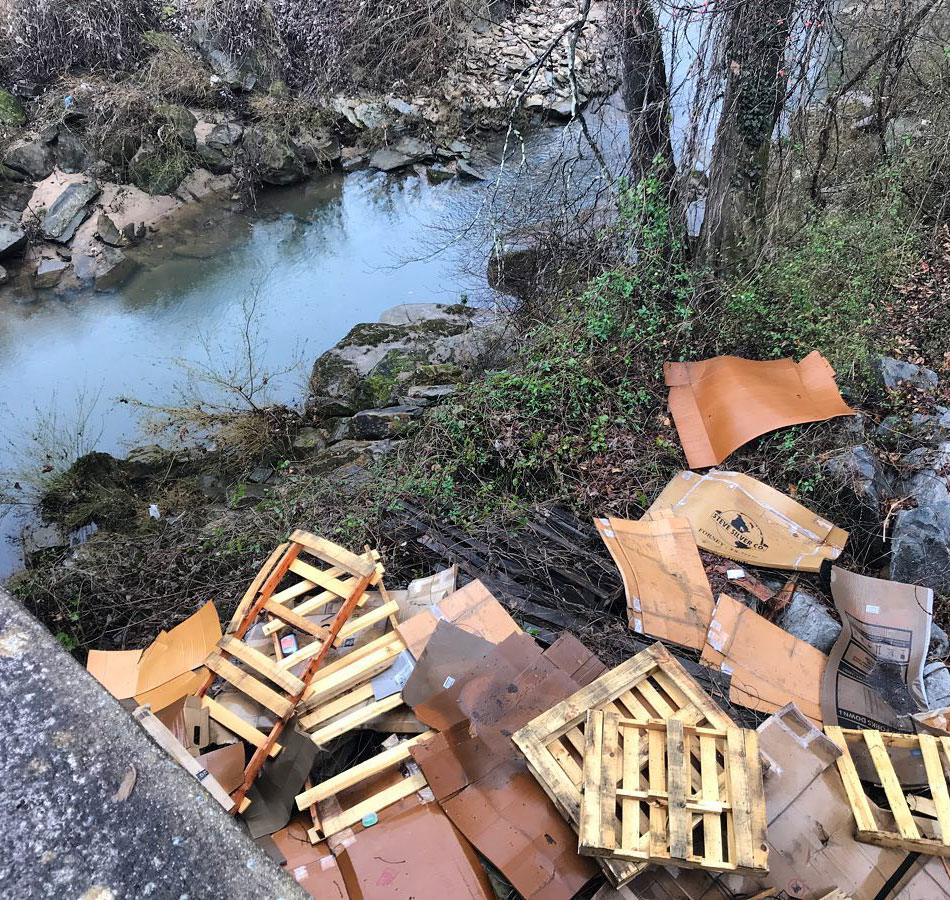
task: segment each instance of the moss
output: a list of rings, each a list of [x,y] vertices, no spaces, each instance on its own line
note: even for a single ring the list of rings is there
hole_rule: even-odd
[[[153,195],[172,193],[192,170],[190,155],[179,149],[162,147],[138,152],[129,165],[129,172],[132,183],[141,190]]]
[[[26,124],[27,118],[25,110],[23,106],[17,98],[11,93],[0,87],[0,124],[18,127]]]

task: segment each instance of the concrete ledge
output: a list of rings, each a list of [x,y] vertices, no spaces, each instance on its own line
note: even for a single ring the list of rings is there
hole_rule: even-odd
[[[302,898],[307,896],[290,876],[274,864],[189,776],[166,756],[122,707],[65,652],[51,634],[0,587],[0,766],[3,776],[0,798],[0,880],[4,897],[65,897],[104,900],[111,898]],[[131,765],[138,772],[133,792],[124,802],[113,798]]]

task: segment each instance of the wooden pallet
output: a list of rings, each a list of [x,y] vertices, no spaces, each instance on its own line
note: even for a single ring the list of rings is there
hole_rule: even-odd
[[[584,731],[588,709],[598,709],[615,712],[621,717],[647,721],[653,719],[675,720],[685,725],[727,730],[735,724],[711,699],[661,643],[655,643],[544,713],[514,734],[513,739],[524,755],[532,772],[564,817],[577,830],[579,826],[583,779]],[[644,869],[646,863],[634,860],[600,858],[599,862],[615,887],[623,886]]]
[[[749,875],[767,874],[766,818],[762,768],[756,732],[735,727],[722,730],[685,725],[677,719],[644,721],[625,718],[613,711],[591,710],[587,714],[578,848],[582,854]]]
[[[826,725],[825,732],[843,752],[837,760],[838,769],[856,821],[856,839],[864,843],[950,858],[950,792],[945,772],[950,763],[950,738],[924,734],[919,735],[884,733],[874,730],[856,730]],[[926,770],[933,806],[935,838],[923,834],[910,809],[919,805],[904,792],[889,756],[889,748],[907,750],[921,756]],[[898,830],[894,832],[881,828],[862,785],[851,751],[862,744],[872,760]]]
[[[310,808],[312,812],[318,803],[395,768],[410,759],[410,750],[412,746],[433,736],[435,731],[427,731],[380,753],[373,757],[297,795],[296,802],[299,810]],[[312,843],[328,838],[357,823],[368,813],[376,813],[409,795],[426,787],[427,783],[422,774],[412,774],[401,781],[387,787],[347,809],[342,809],[330,816],[324,816],[321,822],[315,818],[315,826],[307,833]]]
[[[322,662],[371,584],[381,583],[382,569],[370,552],[362,557],[307,532],[295,531],[290,540],[275,551],[248,589],[217,648],[204,662],[211,674],[198,693],[212,718],[254,745],[255,749],[245,771],[245,781],[232,796],[237,810],[257,777],[265,760],[279,751],[278,738],[304,696]],[[260,619],[267,626],[276,623],[314,637],[315,650],[307,656],[306,668],[297,676],[283,662],[277,629],[271,627],[273,656],[244,642],[248,631]],[[244,723],[205,694],[218,677],[276,714],[277,720],[267,735]],[[317,625],[280,601],[280,594],[300,596],[317,586],[334,591],[343,603],[329,625]]]

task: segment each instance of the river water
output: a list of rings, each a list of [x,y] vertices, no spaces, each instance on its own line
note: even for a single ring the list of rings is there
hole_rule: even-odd
[[[120,454],[143,439],[135,406],[122,401],[130,397],[151,403],[171,402],[186,378],[181,364],[227,363],[238,355],[248,298],[256,298],[258,357],[265,368],[280,369],[299,357],[303,365],[271,383],[271,399],[292,404],[303,399],[305,378],[314,359],[359,322],[376,321],[385,309],[400,303],[478,301],[486,295],[488,208],[514,219],[524,200],[500,198],[512,183],[543,185],[545,203],[557,203],[551,185],[576,196],[598,184],[597,166],[576,164],[587,152],[575,129],[545,127],[508,143],[509,161],[500,169],[501,147],[493,146],[485,182],[453,180],[433,185],[420,173],[390,175],[369,171],[329,175],[298,186],[262,192],[252,215],[213,207],[150,242],[148,264],[119,290],[105,294],[86,293],[28,304],[11,295],[0,298],[0,464],[7,489],[16,479],[24,484],[46,465],[58,466],[75,452],[95,449]],[[0,579],[20,565],[18,538],[25,516],[17,511],[0,519]],[[598,128],[612,141],[623,132],[623,112],[612,102],[598,112]],[[572,160],[568,178],[564,160]]]

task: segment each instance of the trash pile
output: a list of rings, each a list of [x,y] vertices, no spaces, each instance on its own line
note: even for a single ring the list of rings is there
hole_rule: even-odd
[[[355,553],[301,530],[277,548],[251,583],[224,631],[212,602],[141,650],[89,652],[88,669],[225,810],[240,817],[252,838],[312,896],[523,898],[675,898],[788,897],[809,900],[950,897],[950,709],[929,709],[923,679],[932,618],[933,591],[833,567],[849,535],[793,499],[746,475],[715,470],[679,472],[639,521],[603,518],[596,526],[623,579],[630,630],[657,640],[611,670],[567,631],[541,646],[477,579],[459,587],[456,567],[388,591],[379,552]],[[853,413],[840,398],[828,363],[816,353],[801,362],[756,363],[730,358],[667,366],[671,410],[691,465],[714,465],[750,438],[786,425]],[[775,601],[792,593],[798,573],[827,573],[843,629],[828,655],[785,631],[738,597]],[[744,566],[788,571],[788,582],[777,594]],[[711,671],[728,689],[720,707],[700,683]],[[723,382],[744,395],[742,404],[717,402]],[[755,730],[735,723],[735,707],[757,714]],[[735,590],[714,594],[710,578]]]

